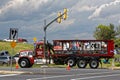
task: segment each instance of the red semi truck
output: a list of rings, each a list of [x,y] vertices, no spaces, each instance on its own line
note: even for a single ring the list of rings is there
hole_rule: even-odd
[[[85,68],[89,63],[90,68],[98,68],[100,63],[101,63],[101,59],[105,59],[107,60],[114,57],[114,44],[113,40],[53,40],[53,44],[52,46],[47,44],[46,45],[46,50],[44,50],[44,43],[43,41],[34,43],[35,49],[34,47],[34,51],[25,50],[20,52],[20,57],[18,61],[19,65],[23,68],[27,67],[31,67],[34,63],[35,59],[46,59],[44,58],[52,59],[55,64],[61,64],[59,65],[64,64],[62,65],[70,63],[69,64],[69,66],[72,67],[76,65],[80,68]],[[44,51],[47,51],[47,53],[45,52],[47,54],[44,54]]]

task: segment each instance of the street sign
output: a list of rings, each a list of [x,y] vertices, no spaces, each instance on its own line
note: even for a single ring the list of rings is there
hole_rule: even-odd
[[[11,42],[11,47],[14,48],[15,48],[16,44],[16,42],[14,41]]]
[[[33,41],[36,42],[37,40],[36,36],[35,38],[34,36]]]
[[[14,53],[14,49],[16,45],[16,42],[13,40],[11,43],[11,45],[13,53]],[[12,70],[12,55],[11,58],[11,64],[10,62],[11,68],[11,72]]]
[[[18,28],[10,28],[10,32],[9,39],[14,40],[18,39]]]

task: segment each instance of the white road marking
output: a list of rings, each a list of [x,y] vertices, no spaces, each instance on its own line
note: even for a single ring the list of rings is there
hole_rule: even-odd
[[[0,75],[0,77],[12,76],[19,75],[17,74],[3,74],[5,75]]]
[[[37,80],[50,79],[63,77],[71,76],[73,75],[59,75],[61,76],[57,76],[47,77],[37,78],[25,79],[28,80]]]
[[[79,76],[92,74],[99,74],[108,73],[112,73],[110,72],[102,72],[100,73],[91,73],[81,74],[77,74],[65,75],[54,76],[48,77],[37,78],[25,79],[28,80],[37,80],[50,79],[63,77],[76,76],[74,75]],[[73,80],[78,80],[76,79],[70,79]],[[119,73],[119,75],[120,75],[120,74]],[[79,78],[78,77],[78,79],[79,79]],[[81,79],[81,78],[80,77],[80,79]]]
[[[73,80],[83,80],[96,78],[100,78],[103,77],[101,78],[106,77],[115,76],[119,76],[120,74],[110,74],[112,75],[108,75],[96,76],[86,77],[82,78],[70,79]]]

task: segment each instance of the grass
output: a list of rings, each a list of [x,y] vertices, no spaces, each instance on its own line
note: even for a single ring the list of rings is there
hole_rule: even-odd
[[[5,50],[9,51],[10,55],[14,55],[20,51],[23,50],[28,49],[29,50],[33,50],[33,45],[32,44],[24,43],[16,43],[16,45],[14,49],[14,53],[13,50],[13,48],[11,46],[11,42],[0,42],[0,51]]]

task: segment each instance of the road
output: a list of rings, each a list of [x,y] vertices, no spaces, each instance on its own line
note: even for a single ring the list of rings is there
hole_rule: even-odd
[[[21,68],[16,71],[26,71],[26,73],[20,74],[0,74],[0,80],[119,80],[120,78],[120,70],[116,70],[104,69],[75,69],[67,70],[64,68],[27,68],[23,69]],[[6,68],[2,69],[2,70],[6,70],[4,69]]]

